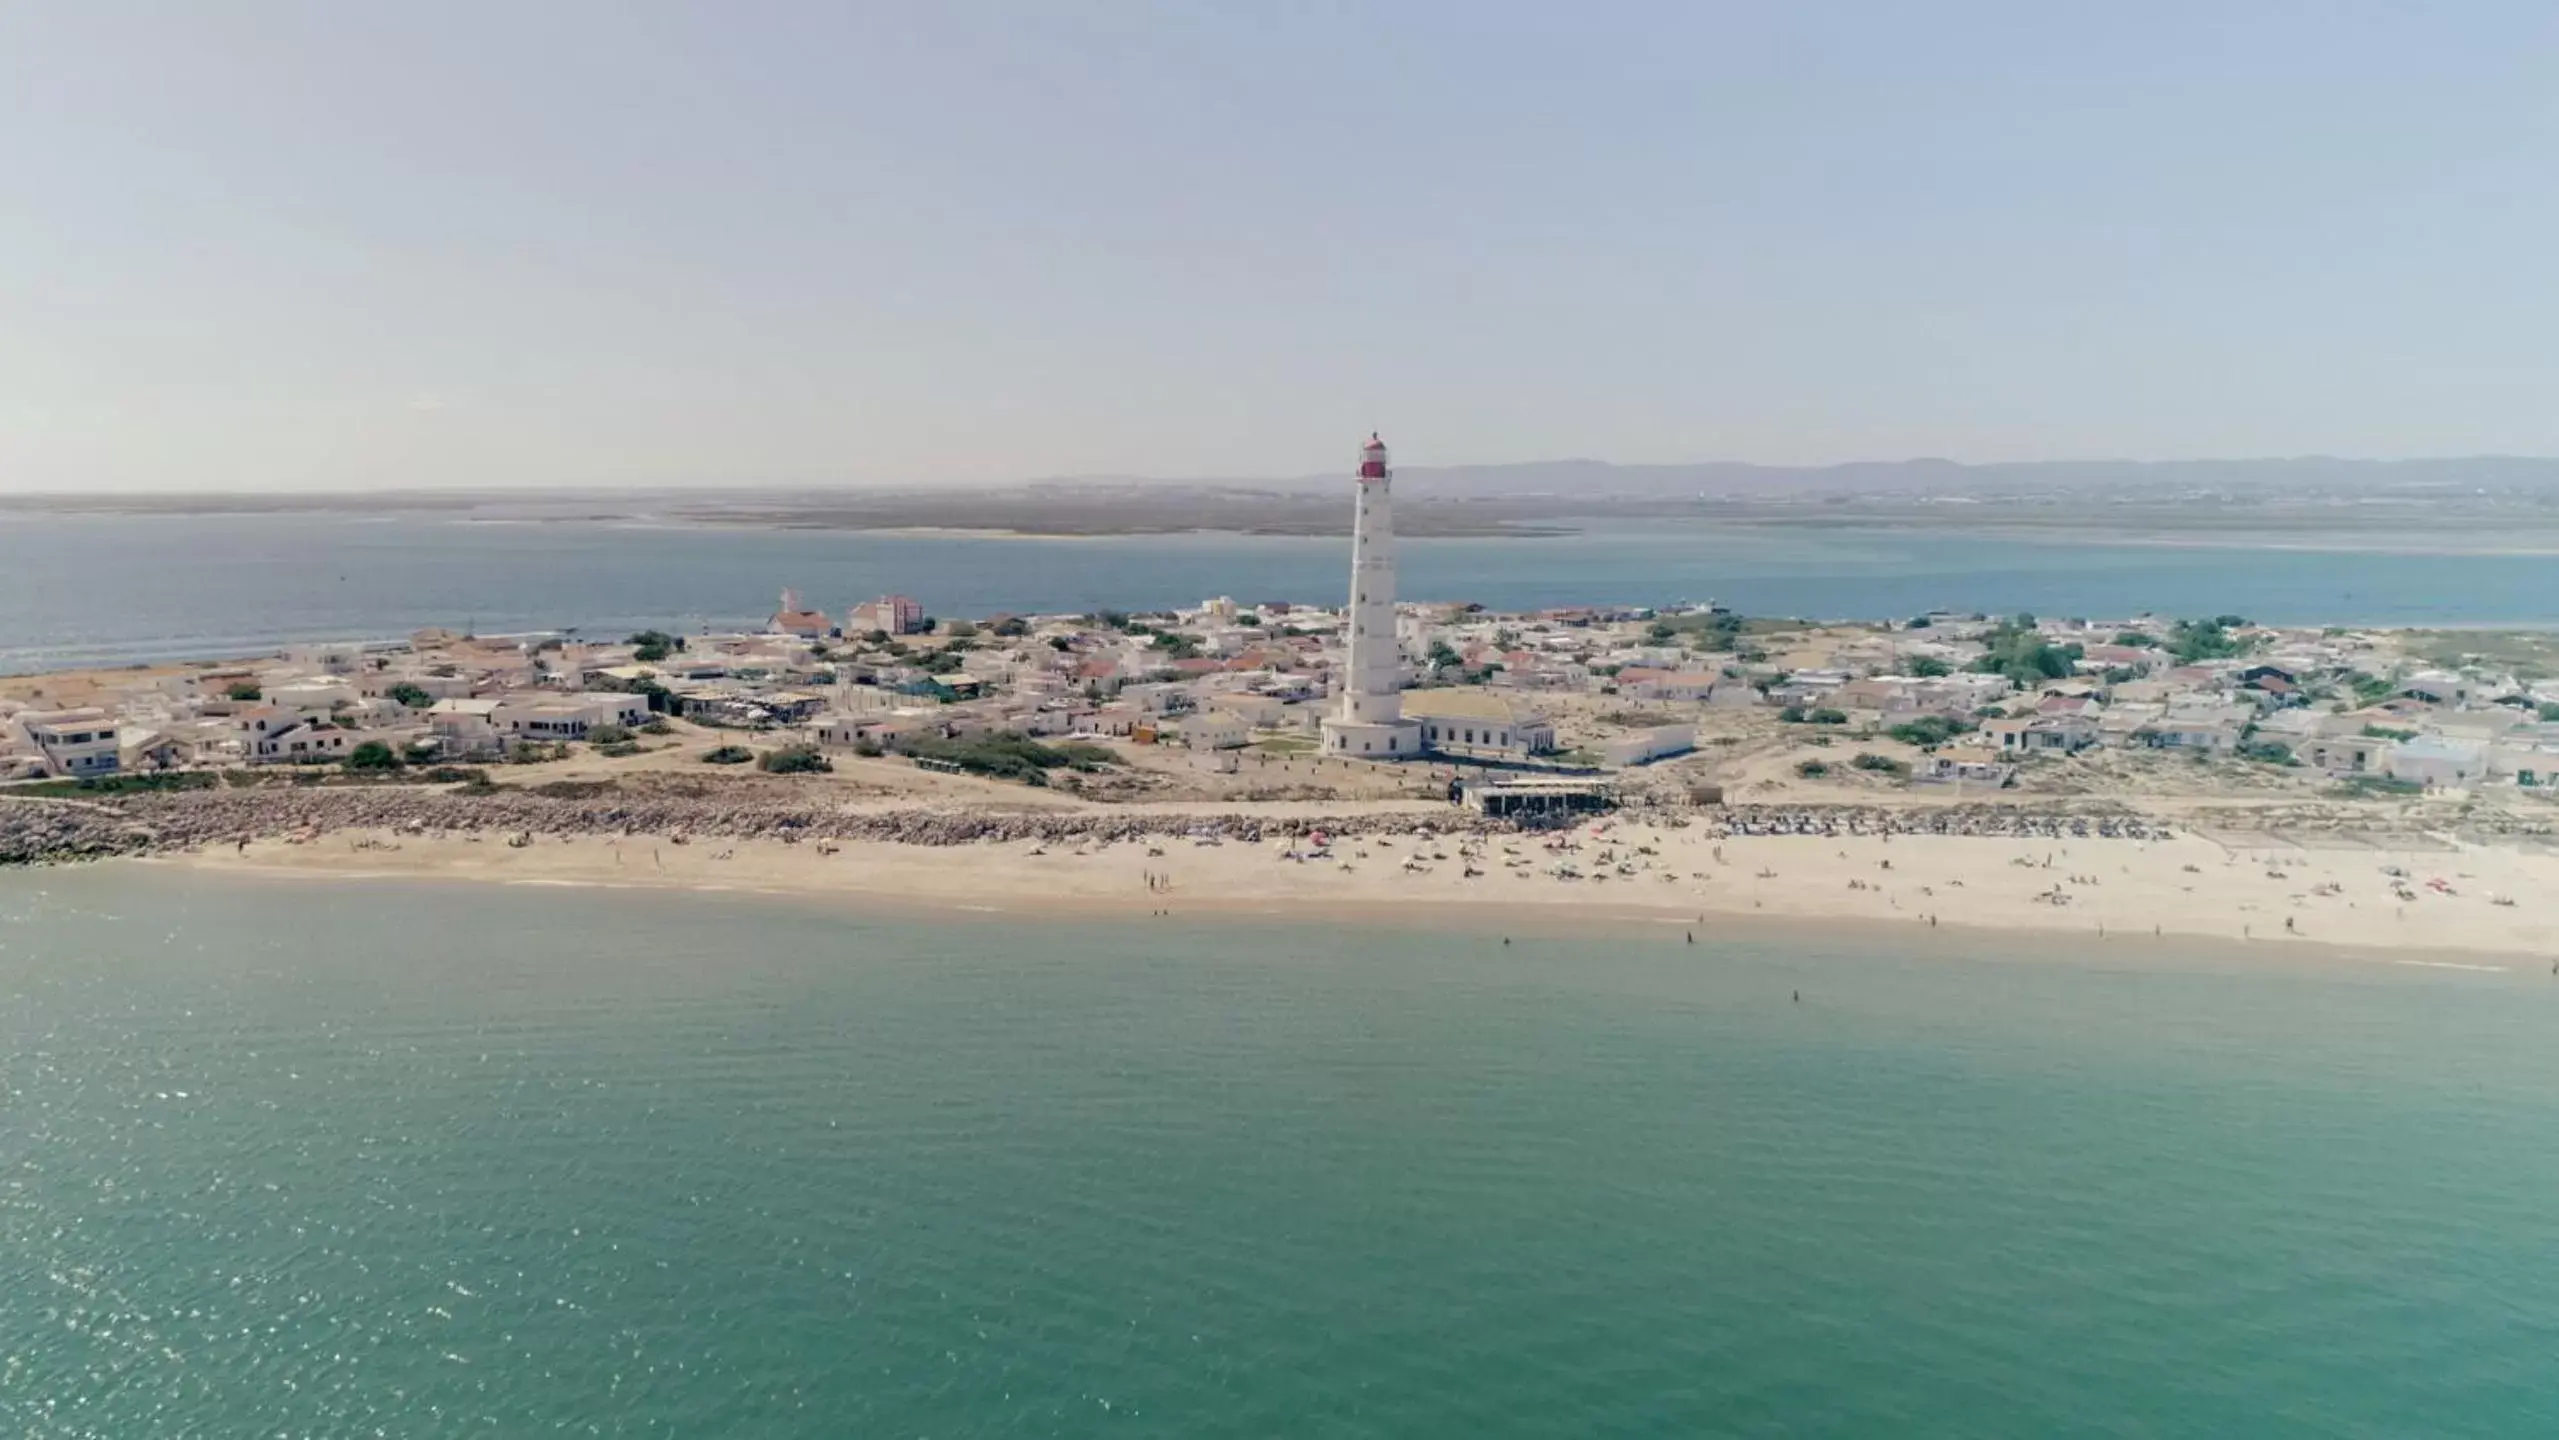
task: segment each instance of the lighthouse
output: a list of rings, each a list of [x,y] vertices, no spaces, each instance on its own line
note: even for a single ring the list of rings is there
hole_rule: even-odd
[[[1391,472],[1387,447],[1374,433],[1362,449],[1355,479],[1355,502],[1347,652],[1341,674],[1336,713],[1322,724],[1324,754],[1394,760],[1419,756],[1421,749],[1422,726],[1401,716],[1402,667],[1395,616],[1396,579],[1391,506]]]

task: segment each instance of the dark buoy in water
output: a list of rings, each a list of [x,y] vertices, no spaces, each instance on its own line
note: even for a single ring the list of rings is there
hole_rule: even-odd
[[[1793,1002],[1799,1004],[1801,999],[1800,990],[1793,991]]]

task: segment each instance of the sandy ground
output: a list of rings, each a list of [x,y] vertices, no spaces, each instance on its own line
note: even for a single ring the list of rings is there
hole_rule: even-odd
[[[2070,954],[2112,940],[2196,936],[2288,947],[2344,946],[2559,962],[2559,856],[2477,846],[2398,852],[2361,847],[2309,849],[2273,841],[2238,849],[2212,839],[2039,841],[1956,837],[1711,837],[1702,830],[1620,822],[1582,828],[1560,841],[1528,836],[1342,841],[1317,858],[1297,858],[1281,843],[1124,842],[1081,846],[1006,842],[942,848],[885,843],[672,842],[655,836],[544,838],[519,849],[497,835],[468,840],[352,832],[131,863],[262,874],[428,878],[766,893],[989,911],[1210,915],[1221,912],[1315,918],[1398,909],[1420,916],[1627,919],[1696,927],[1706,941],[1719,921],[1823,921],[2041,933]]]

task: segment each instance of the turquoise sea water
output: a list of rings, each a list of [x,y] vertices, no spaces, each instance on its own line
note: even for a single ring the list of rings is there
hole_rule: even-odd
[[[89,664],[258,653],[294,640],[396,638],[429,624],[499,633],[573,626],[617,636],[641,627],[761,626],[786,585],[833,613],[883,592],[911,593],[940,615],[1168,608],[1223,594],[1245,601],[1340,602],[1348,579],[1346,541],[1206,534],[1061,541],[782,530],[480,523],[424,516],[127,517],[0,515],[0,673]],[[2045,538],[2029,541],[1945,531],[1753,529],[1673,522],[1538,539],[1405,540],[1400,590],[1414,600],[1475,601],[1500,610],[1717,600],[1756,614],[1863,619],[1905,616],[1934,608],[2090,616],[2237,613],[2280,624],[2559,624],[2559,557],[2179,548]]]
[[[1701,945],[1140,921],[1117,925],[861,917],[738,897],[214,880],[133,868],[0,875],[0,1431],[37,1437],[314,1435],[1168,1436],[1941,1435],[2549,1436],[2559,1425],[2559,989],[2546,977],[2341,964],[1889,953],[1836,937]]]

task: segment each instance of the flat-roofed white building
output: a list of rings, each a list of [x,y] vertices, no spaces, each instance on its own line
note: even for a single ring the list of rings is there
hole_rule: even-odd
[[[584,738],[591,730],[605,726],[636,727],[647,723],[650,713],[646,696],[615,692],[577,692],[569,693],[539,693],[499,698],[490,718],[496,729],[506,736],[536,740],[574,740]]]
[[[102,709],[86,708],[54,711],[27,711],[16,716],[14,723],[27,748],[40,757],[48,774],[71,778],[88,778],[116,773],[119,766],[118,728],[114,720]]]
[[[1550,751],[1555,748],[1555,731],[1551,721],[1512,698],[1477,686],[1408,691],[1402,697],[1402,717],[1420,724],[1424,749],[1447,755],[1498,760],[1520,759]]]

